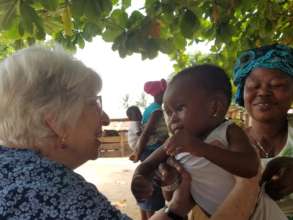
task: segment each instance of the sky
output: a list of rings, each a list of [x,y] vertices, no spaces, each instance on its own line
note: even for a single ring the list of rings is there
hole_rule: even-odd
[[[173,62],[170,61],[167,55],[161,54],[154,59],[150,60],[142,60],[140,54],[135,54],[122,59],[119,55],[118,52],[111,49],[112,44],[104,42],[100,37],[96,37],[92,42],[87,42],[83,49],[78,49],[75,55],[76,58],[84,62],[85,65],[93,69],[102,77],[103,83],[103,87],[101,92],[103,103],[103,110],[109,115],[111,119],[116,118],[126,118],[126,109],[122,106],[123,98],[127,94],[129,94],[129,104],[131,105],[140,99],[143,90],[144,82],[152,80],[159,80],[163,78],[167,79],[169,75],[173,72]],[[152,97],[146,95],[148,102],[152,102]]]

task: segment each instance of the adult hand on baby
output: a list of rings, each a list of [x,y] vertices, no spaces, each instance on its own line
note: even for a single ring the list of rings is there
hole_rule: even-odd
[[[173,156],[179,153],[184,152],[188,152],[193,155],[201,157],[202,155],[203,157],[203,149],[202,145],[204,144],[200,139],[194,136],[187,131],[183,129],[178,131],[172,136],[165,141],[164,146],[165,149],[167,154]]]
[[[176,169],[177,173],[180,177],[180,181],[181,180],[179,185],[174,192],[172,196],[171,200],[168,205],[168,206],[172,211],[181,216],[186,216],[190,210],[194,207],[195,203],[190,193],[190,186],[191,178],[189,173],[181,166],[179,162],[172,158],[167,160],[167,164],[172,167]]]
[[[287,157],[279,157],[274,159],[268,163],[262,177],[261,183],[267,182],[265,187],[266,191],[274,200],[278,200],[291,193],[293,193],[293,185],[292,181],[293,177],[293,158]]]
[[[148,198],[152,195],[154,188],[153,190],[152,182],[147,178],[142,175],[134,175],[131,184],[131,190],[134,196],[138,202],[142,201]]]

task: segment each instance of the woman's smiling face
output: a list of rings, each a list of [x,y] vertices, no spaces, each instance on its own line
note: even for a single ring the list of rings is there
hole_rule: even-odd
[[[250,74],[247,78],[245,82],[244,91],[244,103],[245,107],[249,113],[252,118],[258,121],[269,121],[280,118],[286,117],[287,112],[291,105],[293,100],[293,78],[276,69],[260,68],[255,68]]]

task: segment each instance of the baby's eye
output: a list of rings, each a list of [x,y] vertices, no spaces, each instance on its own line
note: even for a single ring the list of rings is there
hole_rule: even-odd
[[[164,115],[170,117],[171,113],[172,114],[170,110],[165,108],[163,108],[163,111]]]
[[[180,112],[181,111],[185,108],[185,105],[181,104],[179,105],[177,105],[175,109],[176,112]]]

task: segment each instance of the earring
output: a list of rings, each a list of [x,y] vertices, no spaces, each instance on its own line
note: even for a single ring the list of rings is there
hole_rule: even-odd
[[[64,135],[61,140],[61,149],[66,149],[67,148],[66,143],[65,144],[66,139],[65,135]]]
[[[215,118],[216,116],[217,118],[217,112],[216,112],[211,116]]]

